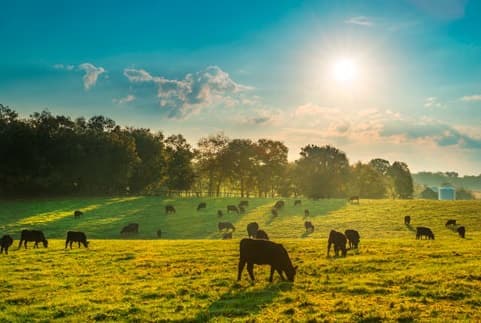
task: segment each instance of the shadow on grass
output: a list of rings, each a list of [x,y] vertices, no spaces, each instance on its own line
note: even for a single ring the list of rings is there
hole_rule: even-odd
[[[264,288],[251,290],[252,287],[243,287],[236,283],[235,283],[228,292],[224,294],[217,300],[210,305],[207,309],[200,312],[197,315],[192,321],[197,322],[205,322],[217,317],[225,318],[229,320],[256,315],[258,313],[265,307],[272,303],[279,293],[284,291],[288,291],[292,289],[292,283],[286,282],[279,282],[277,283],[271,284]]]
[[[406,228],[413,232],[416,232],[416,229],[410,224],[405,224]]]

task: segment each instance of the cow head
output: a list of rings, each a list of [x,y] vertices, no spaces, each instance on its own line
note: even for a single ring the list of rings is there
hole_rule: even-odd
[[[297,270],[298,266],[294,266],[296,267],[291,267],[291,270],[288,270],[286,271],[287,279],[289,282],[294,282],[294,280]]]
[[[43,240],[43,245],[46,249],[48,246],[48,240],[44,239],[46,240]]]

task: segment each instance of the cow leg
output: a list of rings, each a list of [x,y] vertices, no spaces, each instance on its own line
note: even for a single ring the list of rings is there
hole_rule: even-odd
[[[80,248],[80,241],[78,241],[78,248]]]
[[[0,246],[0,254],[4,253],[3,252],[4,247],[2,246]],[[6,251],[6,253],[7,253],[7,252]]]
[[[286,279],[283,274],[283,271],[281,269],[277,268],[276,270],[283,281],[287,280]]]
[[[17,249],[20,249],[22,245],[23,240],[20,240],[19,244]]]
[[[247,269],[250,277],[253,282],[255,280],[253,271],[254,263],[250,262],[248,262],[247,265]]]
[[[238,271],[238,276],[237,280],[240,281],[241,279],[242,272],[245,266],[246,262],[246,260],[245,259],[241,259],[239,260]]]
[[[67,248],[69,241],[67,238],[65,245],[65,249],[67,249]]]
[[[70,241],[70,249],[72,249],[72,247],[73,241]]]
[[[328,242],[327,255],[328,258],[329,256],[329,254],[331,246],[331,242]]]
[[[5,250],[5,254],[8,255],[8,248],[10,247],[6,247],[2,249],[4,249]]]

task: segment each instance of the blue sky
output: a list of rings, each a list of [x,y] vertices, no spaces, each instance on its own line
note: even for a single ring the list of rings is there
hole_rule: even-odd
[[[0,13],[0,40],[3,45],[0,54],[0,102],[27,116],[32,112],[47,109],[53,113],[89,117],[99,114],[111,117],[119,124],[161,130],[166,134],[183,133],[194,146],[199,137],[222,131],[231,138],[270,138],[283,141],[290,149],[290,159],[298,158],[299,148],[307,144],[331,144],[345,151],[352,162],[378,157],[407,162],[412,171],[457,171],[462,174],[481,174],[481,2],[461,0],[361,1],[319,1],[89,1],[2,1]],[[336,68],[342,60],[352,62],[346,75],[337,76]]]

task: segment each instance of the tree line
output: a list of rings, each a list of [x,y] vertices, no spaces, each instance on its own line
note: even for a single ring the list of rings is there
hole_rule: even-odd
[[[72,120],[69,116],[53,115],[47,111],[34,113],[27,118],[20,118],[16,112],[8,107],[0,104],[0,194],[5,197],[17,196],[148,194],[163,194],[169,191],[206,191],[213,196],[218,196],[224,191],[236,192],[241,196],[303,196],[311,198],[342,198],[355,195],[365,198],[411,198],[413,194],[413,182],[408,166],[400,161],[392,162],[377,158],[366,164],[360,162],[350,165],[346,153],[332,146],[307,145],[301,149],[299,160],[288,162],[288,149],[282,142],[268,139],[231,139],[221,133],[201,138],[195,147],[191,146],[181,134],[165,137],[161,132],[153,132],[148,129],[118,126],[113,119],[102,116],[94,116],[88,119],[82,117]]]

